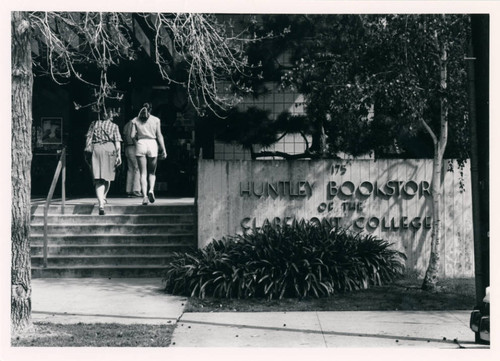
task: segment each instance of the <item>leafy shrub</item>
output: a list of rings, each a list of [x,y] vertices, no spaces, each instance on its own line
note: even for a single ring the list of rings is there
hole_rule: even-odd
[[[319,297],[331,295],[335,293],[367,288],[372,285],[380,285],[390,282],[403,274],[405,255],[398,251],[390,249],[391,244],[372,235],[356,234],[348,230],[331,227],[327,224],[300,222],[280,227],[266,226],[246,234],[215,240],[204,248],[191,253],[176,253],[173,261],[168,265],[166,273],[166,292],[202,298],[209,296],[224,298],[240,298],[263,297],[270,299],[288,297]]]

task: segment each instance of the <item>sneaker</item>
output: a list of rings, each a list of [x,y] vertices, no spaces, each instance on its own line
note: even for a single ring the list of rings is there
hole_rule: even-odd
[[[155,201],[154,193],[153,192],[149,192],[148,194],[148,198],[151,203],[154,203]]]
[[[130,193],[130,197],[142,197],[142,193],[138,191],[133,191],[135,192]]]
[[[126,195],[128,198],[133,198],[134,196],[135,195],[131,192],[127,192]]]
[[[99,215],[105,215],[104,207],[99,207]]]
[[[142,203],[142,205],[148,205],[148,197],[144,197]]]

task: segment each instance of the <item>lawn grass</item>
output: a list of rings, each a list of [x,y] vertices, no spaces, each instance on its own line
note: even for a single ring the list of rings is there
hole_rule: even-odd
[[[110,324],[99,323],[91,324],[77,323],[79,324],[63,324],[47,323],[35,323],[34,328],[31,333],[16,338],[11,341],[11,346],[30,347],[166,347],[170,346],[172,334],[175,327],[174,325],[151,325],[137,324],[127,325],[114,323]]]
[[[475,284],[474,279],[452,279],[442,280],[439,284],[439,292],[431,292],[425,291],[420,288],[423,281],[413,278],[398,281],[390,285],[374,287],[364,290],[354,291],[347,293],[339,293],[331,297],[318,299],[310,298],[298,300],[294,299],[271,300],[261,299],[237,300],[239,299],[190,298],[184,312],[267,312],[298,311],[389,311],[400,310],[472,310],[475,304]]]

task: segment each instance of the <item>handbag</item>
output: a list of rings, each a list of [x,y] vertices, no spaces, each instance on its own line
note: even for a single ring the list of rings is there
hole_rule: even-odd
[[[92,153],[94,148],[92,140],[93,138],[94,130],[95,126],[95,122],[92,123],[92,128],[87,134],[86,138],[86,142],[84,150],[85,153]]]

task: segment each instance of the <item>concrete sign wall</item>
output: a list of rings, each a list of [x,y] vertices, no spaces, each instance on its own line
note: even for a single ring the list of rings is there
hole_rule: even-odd
[[[303,219],[315,222],[324,222],[372,234],[389,241],[408,256],[407,269],[421,275],[426,271],[432,223],[431,212],[430,183],[432,171],[432,160],[363,160],[347,161],[327,160],[309,161],[305,160],[287,161],[226,161],[200,160],[198,172],[198,247],[203,247],[214,239],[219,239],[226,235],[241,233],[264,224],[284,224]],[[445,191],[442,220],[444,232],[442,243],[442,262],[441,277],[473,277],[473,249],[470,181],[469,169],[467,165],[462,177],[458,171],[445,173],[444,185]],[[466,188],[460,188],[460,180]]]

